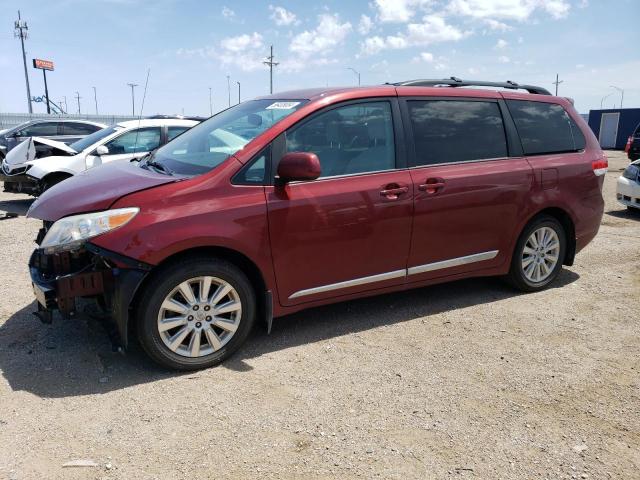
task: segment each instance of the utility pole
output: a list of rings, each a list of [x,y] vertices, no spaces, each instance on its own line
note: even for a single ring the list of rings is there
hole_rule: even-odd
[[[231,100],[230,85],[230,76],[228,75],[225,77],[227,78],[228,90],[228,105],[230,108],[231,104]]]
[[[241,102],[241,85],[239,81],[237,81],[238,89],[238,104],[242,103]]]
[[[76,93],[75,97],[77,101],[78,111],[78,115],[82,114],[81,113],[80,100],[82,97],[80,96],[78,91],[74,92]]]
[[[624,89],[621,88],[616,86],[611,85],[610,87],[615,89],[622,94],[621,95],[620,109],[622,109],[623,105],[624,93]]]
[[[93,86],[94,93],[94,97],[95,107],[96,115],[98,115],[98,111],[97,96],[97,91],[95,86]]]
[[[211,117],[213,115],[213,111],[212,94],[212,89],[213,88],[209,87],[209,95],[210,113]]]
[[[358,81],[358,86],[362,85],[361,84],[361,79],[360,72],[356,71],[354,68],[350,67],[345,67],[348,69],[352,71],[357,75]]]
[[[558,96],[558,88],[559,84],[563,83],[563,80],[559,80],[559,76],[560,75],[556,74],[556,81],[551,83],[555,85],[555,96]]]
[[[134,88],[138,86],[138,84],[131,83],[127,83],[127,85],[131,87],[132,105],[132,116],[136,117],[135,116],[135,101]]]
[[[24,45],[24,40],[28,38],[28,26],[26,22],[21,20],[20,10],[18,10],[18,19],[14,23],[14,37],[20,38],[22,51],[25,78],[27,94],[28,106],[28,111],[30,114],[33,113],[28,73],[27,67],[26,56]]]
[[[261,62],[269,67],[270,69],[270,94],[274,93],[273,92],[273,67],[279,65],[279,62],[274,62],[273,47],[271,44],[270,49],[270,55],[267,57],[266,61]]]

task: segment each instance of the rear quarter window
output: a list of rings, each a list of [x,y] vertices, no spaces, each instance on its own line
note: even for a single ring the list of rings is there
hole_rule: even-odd
[[[578,151],[585,148],[585,138],[578,126],[561,105],[541,102],[516,100],[507,100],[508,107],[515,124],[522,143],[524,154],[529,155],[547,154]]]

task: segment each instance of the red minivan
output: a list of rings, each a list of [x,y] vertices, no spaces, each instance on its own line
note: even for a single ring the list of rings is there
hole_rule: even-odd
[[[117,162],[84,172],[48,190],[32,206],[28,215],[45,221],[29,264],[40,318],[49,323],[56,308],[65,318],[74,314],[77,297],[95,298],[111,314],[114,340],[124,349],[134,334],[151,358],[167,367],[185,370],[212,366],[224,360],[242,345],[256,320],[265,321],[314,306],[471,277],[504,275],[519,290],[536,291],[548,286],[597,233],[603,212],[602,184],[608,163],[593,134],[568,100],[552,96],[543,88],[506,83],[467,82],[452,80],[427,80],[360,88],[316,89],[286,92],[241,103],[206,120],[138,162]],[[479,86],[502,89],[459,88]]]

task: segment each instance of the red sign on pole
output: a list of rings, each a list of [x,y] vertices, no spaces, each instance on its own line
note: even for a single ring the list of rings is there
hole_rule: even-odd
[[[47,70],[52,71],[54,70],[54,64],[51,60],[35,59],[34,57],[33,62],[33,67],[37,69]]]

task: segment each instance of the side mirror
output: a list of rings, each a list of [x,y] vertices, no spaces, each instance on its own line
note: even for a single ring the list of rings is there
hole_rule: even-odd
[[[285,183],[293,181],[308,181],[317,179],[321,173],[321,169],[320,162],[316,154],[308,152],[292,152],[284,154],[279,163],[277,172],[281,182]]]
[[[108,155],[109,153],[109,149],[105,145],[101,145],[96,148],[96,154],[99,156],[104,155]]]

